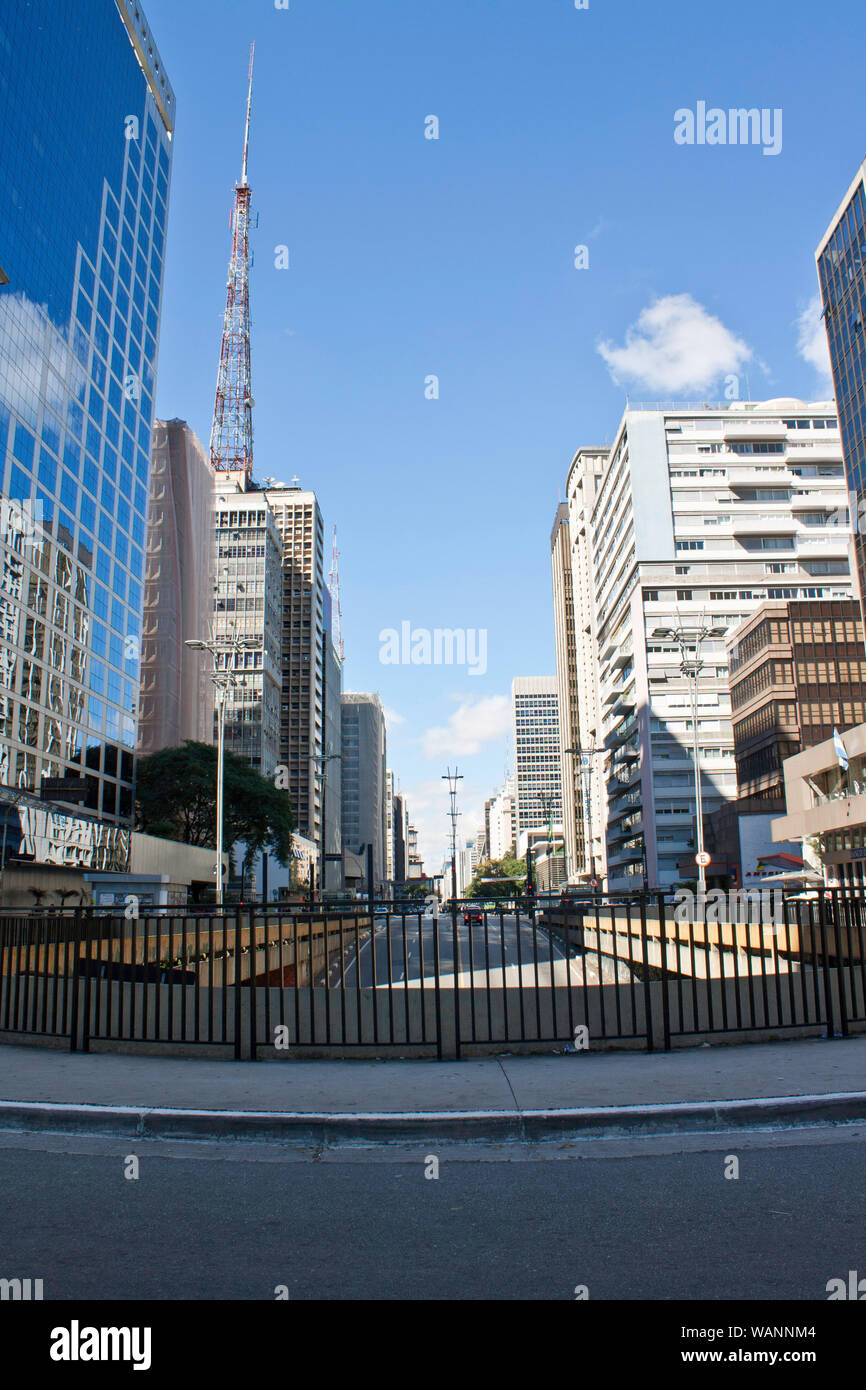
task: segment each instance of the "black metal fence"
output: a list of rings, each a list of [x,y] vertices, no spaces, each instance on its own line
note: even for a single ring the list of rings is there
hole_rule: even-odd
[[[459,903],[437,917],[427,909],[397,910],[389,903],[340,908],[235,908],[227,912],[160,911],[136,917],[76,913],[0,917],[0,1034],[65,1039],[74,1051],[99,1043],[229,1048],[239,1059],[270,1055],[431,1055],[453,1057],[507,1047],[579,1048],[613,1044],[668,1050],[678,1039],[716,1035],[781,1035],[796,1030],[840,1037],[866,1023],[866,897],[850,890],[826,890],[808,895],[660,895],[574,897],[567,902]]]

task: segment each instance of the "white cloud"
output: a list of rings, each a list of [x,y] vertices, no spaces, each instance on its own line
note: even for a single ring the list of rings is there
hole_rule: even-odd
[[[405,718],[392,708],[385,707],[384,712],[386,724],[388,727],[400,725],[406,722]]]
[[[832,377],[826,332],[822,313],[823,305],[820,295],[816,293],[800,313],[797,320],[798,339],[797,350],[802,359],[815,368],[825,385],[831,384]]]
[[[628,327],[624,346],[618,347],[603,341],[597,348],[616,382],[633,381],[646,387],[675,395],[690,391],[701,394],[726,374],[735,374],[754,357],[752,349],[688,294],[661,296],[641,312],[636,323]]]
[[[511,726],[511,704],[508,696],[500,695],[464,701],[450,717],[447,726],[432,727],[425,732],[422,739],[424,754],[429,758],[448,756],[470,756],[480,752],[483,744],[500,739],[507,733]]]

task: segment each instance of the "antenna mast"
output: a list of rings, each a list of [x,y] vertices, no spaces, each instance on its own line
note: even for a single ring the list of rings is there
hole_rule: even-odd
[[[252,477],[253,455],[249,291],[249,238],[251,191],[247,177],[254,52],[254,42],[250,51],[249,79],[241,182],[235,186],[235,199],[232,220],[232,247],[227,285],[226,302],[210,449],[211,464],[217,472],[243,471],[248,479]]]

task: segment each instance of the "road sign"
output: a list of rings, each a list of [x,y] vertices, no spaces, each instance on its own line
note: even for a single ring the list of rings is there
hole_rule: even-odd
[[[594,877],[590,879],[590,887],[595,890],[598,886],[598,880]]]
[[[705,851],[701,851],[695,855],[695,861],[698,866],[705,867],[709,865],[711,861],[711,855]]]

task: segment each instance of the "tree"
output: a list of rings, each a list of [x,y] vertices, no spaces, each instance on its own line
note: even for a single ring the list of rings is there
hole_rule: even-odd
[[[187,739],[182,746],[161,750],[138,760],[136,812],[139,831],[201,847],[214,847],[216,835],[217,748]],[[240,840],[246,844],[245,862],[249,868],[258,853],[265,850],[284,866],[290,858],[293,817],[289,794],[252,768],[246,760],[226,750],[224,766],[224,846],[228,855]]]
[[[493,900],[515,897],[523,888],[526,876],[526,862],[510,856],[497,860],[489,860],[478,865],[466,895],[470,899]],[[499,880],[503,883],[487,881],[482,880]]]

